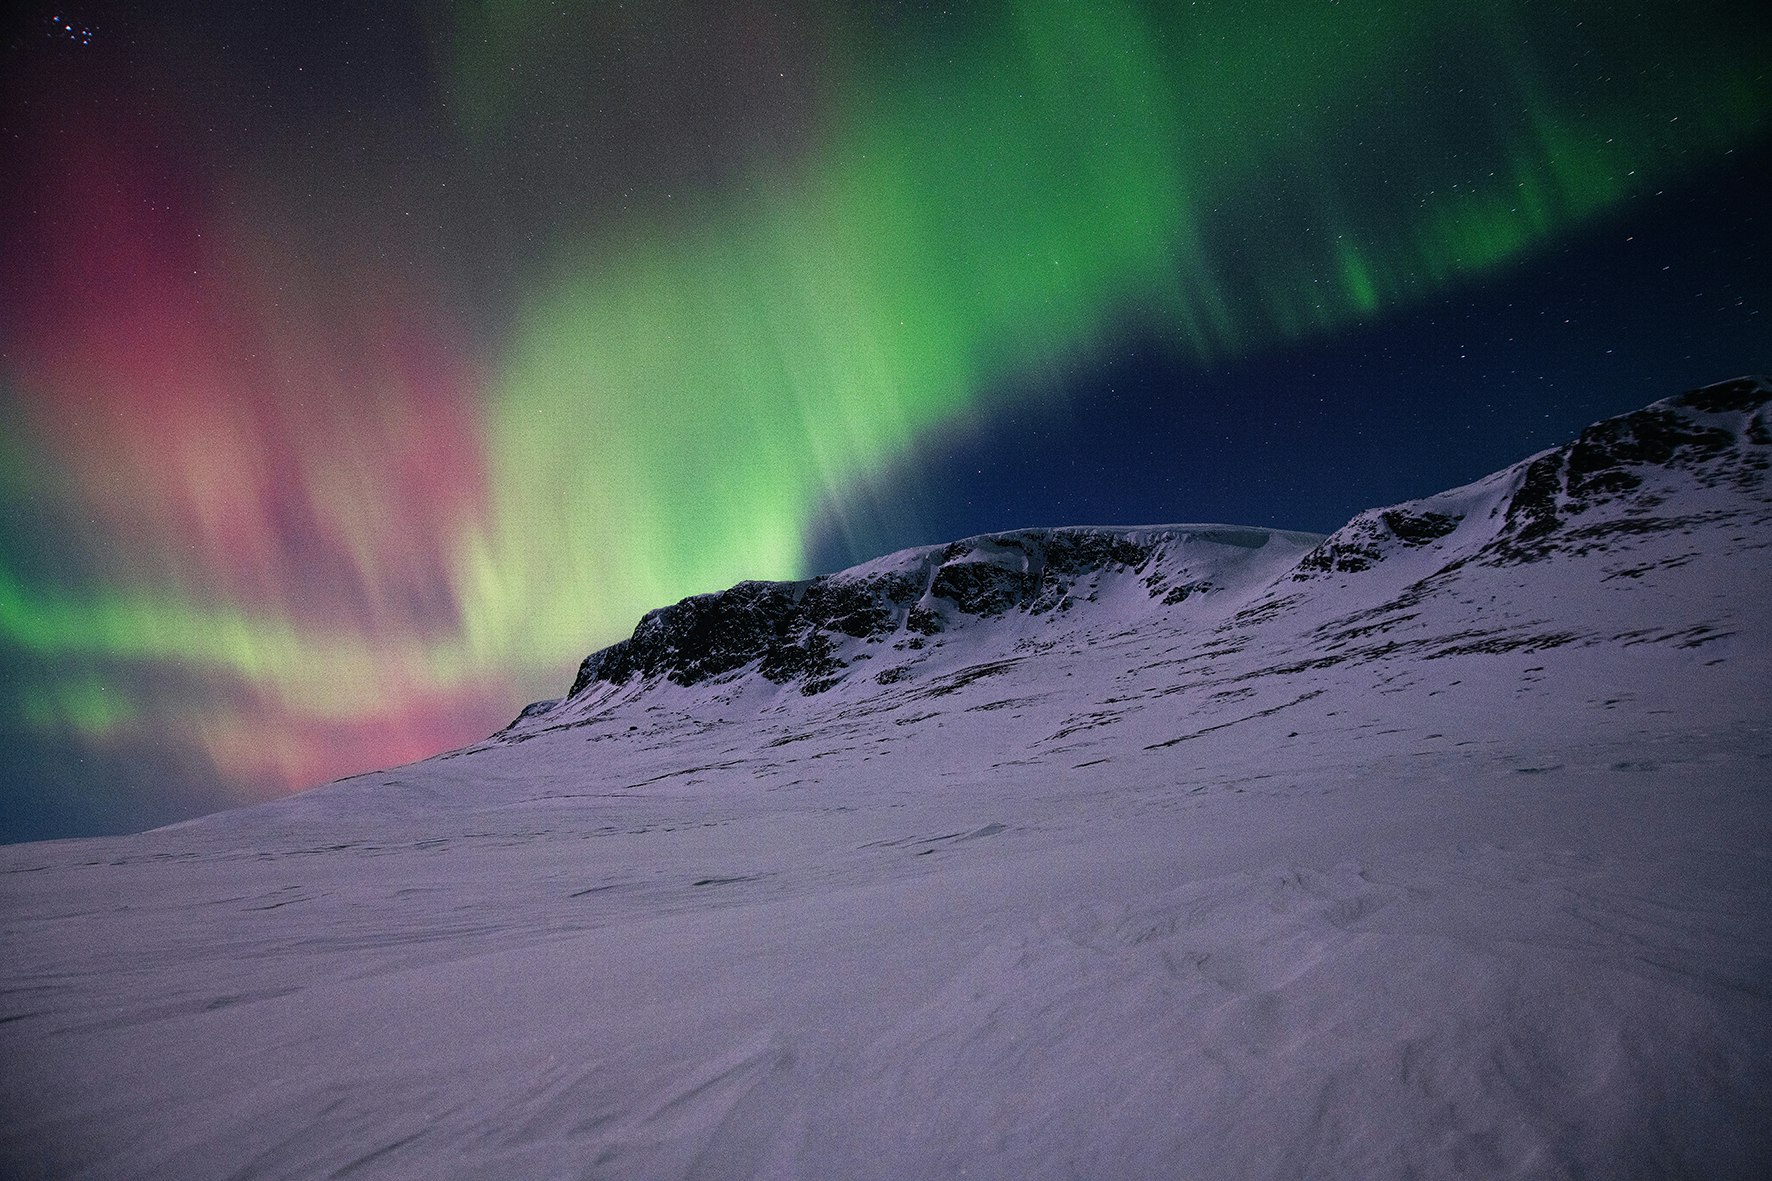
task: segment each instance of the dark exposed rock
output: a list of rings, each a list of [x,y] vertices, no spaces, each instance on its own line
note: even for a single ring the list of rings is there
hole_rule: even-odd
[[[932,635],[941,632],[944,626],[940,615],[933,611],[922,607],[914,607],[907,614],[907,626],[911,631],[924,635]]]
[[[877,641],[902,629],[912,633],[905,646],[914,647],[950,626],[948,612],[987,618],[1017,609],[1033,612],[1069,608],[1071,579],[1107,569],[1145,564],[1158,547],[1111,530],[1065,529],[998,534],[954,543],[931,554],[922,567],[861,577],[838,575],[784,583],[745,582],[721,593],[695,596],[645,615],[631,637],[590,656],[582,664],[570,693],[577,694],[593,683],[662,676],[680,685],[695,685],[756,664],[756,672],[777,683],[800,681],[804,692],[818,692],[835,685],[846,664],[838,652],[838,637]]]
[[[1122,535],[1102,532],[1075,531],[1053,534],[1045,546],[1044,569],[1046,573],[1065,576],[1075,576],[1112,567],[1140,568],[1156,550],[1156,544],[1142,544]]]
[[[1762,485],[1772,462],[1772,425],[1766,422],[1772,385],[1762,378],[1746,378],[1710,386],[1589,426],[1573,442],[1525,462],[1504,508],[1500,527],[1481,552],[1481,560],[1509,565],[1543,558],[1571,538],[1568,522],[1598,505],[1628,497],[1631,514],[1651,514],[1660,500],[1644,488],[1647,471],[1669,467],[1693,471],[1701,485],[1714,486],[1726,481],[1744,489]],[[1400,507],[1361,514],[1298,562],[1292,577],[1302,581],[1328,574],[1349,574],[1370,569],[1400,548],[1426,546],[1454,533],[1463,521],[1447,514]],[[1738,416],[1734,425],[1711,416]]]
[[[1303,557],[1296,566],[1293,575],[1294,580],[1304,580],[1321,574],[1359,572],[1370,568],[1383,559],[1377,543],[1382,529],[1375,520],[1363,514]]]
[[[1696,423],[1670,409],[1653,407],[1590,426],[1566,450],[1567,490],[1572,497],[1625,493],[1641,485],[1641,477],[1629,469],[1641,465],[1666,465],[1684,450],[1693,458],[1707,457],[1732,445],[1736,439],[1732,432]]]
[[[571,692],[575,694],[594,681],[620,682],[637,673],[648,677],[663,674],[678,684],[692,685],[745,666],[785,639],[795,619],[807,584],[743,582],[725,592],[692,597],[645,615],[631,638],[590,656],[582,665]]]
[[[1762,481],[1768,458],[1756,449],[1772,444],[1762,421],[1772,388],[1764,379],[1748,378],[1712,385],[1588,427],[1572,443],[1533,459],[1509,502],[1501,534],[1485,548],[1485,556],[1501,565],[1540,560],[1556,549],[1569,521],[1597,506],[1639,492],[1648,469],[1668,467],[1698,471],[1700,484],[1712,485],[1725,480],[1744,486]],[[1712,415],[1749,414],[1737,429],[1692,417],[1691,411]],[[1632,510],[1653,510],[1656,497],[1638,496]]]
[[[759,673],[779,683],[802,677],[826,677],[844,667],[831,649],[831,632],[862,639],[880,638],[897,629],[900,612],[922,594],[921,580],[901,574],[888,574],[860,581],[822,577],[802,582],[745,582],[721,593],[696,596],[646,614],[631,637],[588,657],[581,667],[571,692],[575,694],[594,682],[621,682],[637,674],[647,677],[663,675],[677,684],[694,685],[759,661]]]
[[[877,637],[894,629],[897,610],[915,602],[923,589],[917,579],[901,575],[887,575],[864,581],[842,581],[828,578],[816,579],[808,586],[802,605],[807,617],[821,626],[857,638]]]
[[[952,601],[961,611],[982,616],[999,615],[1021,601],[1027,589],[1028,577],[1024,573],[987,560],[945,561],[938,570],[931,586],[931,594]]]
[[[1395,508],[1374,512],[1363,513],[1300,560],[1292,577],[1301,581],[1326,573],[1353,573],[1366,570],[1383,561],[1387,550],[1394,542],[1409,547],[1425,546],[1452,533],[1462,521],[1458,516],[1428,511],[1413,512]]]
[[[1213,584],[1208,581],[1197,581],[1184,584],[1171,588],[1163,598],[1164,605],[1175,605],[1184,601],[1193,595],[1206,593],[1213,589]]]
[[[1509,502],[1506,512],[1505,531],[1517,542],[1527,542],[1552,532],[1558,523],[1557,502],[1561,489],[1562,453],[1551,453],[1532,461],[1526,471],[1520,487]]]
[[[758,671],[766,678],[777,683],[784,683],[792,679],[828,676],[845,666],[832,653],[829,635],[814,630],[802,642],[779,644],[769,647],[762,656]]]
[[[1769,398],[1765,378],[1743,377],[1717,383],[1687,392],[1671,400],[1674,405],[1687,407],[1707,413],[1749,412],[1765,404]]]
[[[1455,531],[1461,520],[1459,516],[1432,512],[1410,513],[1397,508],[1380,513],[1381,520],[1394,536],[1408,545],[1417,546],[1428,544]]]

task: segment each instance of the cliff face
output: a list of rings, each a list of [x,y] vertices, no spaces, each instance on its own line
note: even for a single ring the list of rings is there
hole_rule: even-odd
[[[796,682],[810,695],[833,687],[865,647],[885,643],[899,651],[920,649],[933,636],[1012,614],[1022,618],[1063,617],[1081,602],[1096,602],[1106,587],[1135,579],[1145,600],[1166,608],[1216,588],[1206,575],[1268,548],[1290,561],[1317,539],[1313,535],[1217,526],[1175,526],[1129,529],[1082,527],[1012,531],[907,551],[837,574],[793,582],[744,582],[724,592],[696,596],[646,614],[631,637],[586,658],[570,691],[573,696],[598,683],[623,683],[636,676],[691,686],[749,668],[774,683]]]

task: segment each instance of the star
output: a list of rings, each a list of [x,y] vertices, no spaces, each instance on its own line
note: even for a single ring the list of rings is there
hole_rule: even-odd
[[[91,45],[95,33],[91,27],[79,24],[59,14],[55,14],[48,20],[47,35],[52,39],[61,40],[80,45]]]

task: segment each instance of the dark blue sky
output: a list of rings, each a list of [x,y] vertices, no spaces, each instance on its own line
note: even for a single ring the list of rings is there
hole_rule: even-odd
[[[1146,333],[1051,378],[1049,388],[922,452],[878,482],[881,496],[915,495],[923,513],[909,527],[886,511],[858,545],[825,528],[812,546],[815,569],[834,569],[890,549],[1022,526],[1213,521],[1330,532],[1363,508],[1424,496],[1473,480],[1567,439],[1589,423],[1714,380],[1772,369],[1772,215],[1767,211],[1772,145],[1760,147],[1602,218],[1552,249],[1420,306],[1360,324],[1331,337],[1270,349],[1205,369]]]

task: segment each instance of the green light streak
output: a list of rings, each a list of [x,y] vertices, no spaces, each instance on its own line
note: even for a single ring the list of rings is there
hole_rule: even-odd
[[[327,633],[276,615],[183,601],[161,593],[103,593],[55,598],[31,594],[12,573],[0,569],[0,634],[20,650],[75,663],[97,659],[177,667],[253,685],[286,707],[309,717],[349,719],[406,697],[415,685],[436,688],[458,685],[486,669],[472,667],[458,643],[428,644],[416,637],[368,638],[356,633]],[[79,675],[49,696],[49,700],[81,700]],[[118,702],[112,707],[119,719],[134,716],[141,706]]]
[[[38,687],[23,698],[21,712],[26,726],[46,731],[69,730],[86,737],[102,737],[128,727],[140,717],[137,705],[124,694],[103,681],[88,676],[59,679]]]
[[[1203,362],[1271,342],[1323,334],[1493,271],[1766,126],[1765,83],[1757,62],[1719,58],[1698,71],[1624,83],[1648,29],[1702,43],[1676,5],[1651,14],[1592,67],[1605,76],[1566,83],[1518,47],[1616,23],[1603,5],[1541,9],[1443,3],[1091,5],[1028,0],[991,7],[961,32],[872,44],[869,29],[848,30],[856,68],[820,147],[794,166],[758,170],[741,190],[692,199],[571,251],[537,292],[505,357],[490,409],[495,501],[489,522],[463,536],[458,565],[469,651],[542,666],[624,632],[643,609],[745,578],[796,576],[806,522],[867,476],[980,404],[980,397],[1103,344],[1129,317],[1166,330]],[[1477,105],[1439,77],[1451,53],[1487,90]],[[1664,112],[1695,113],[1677,128]]]

